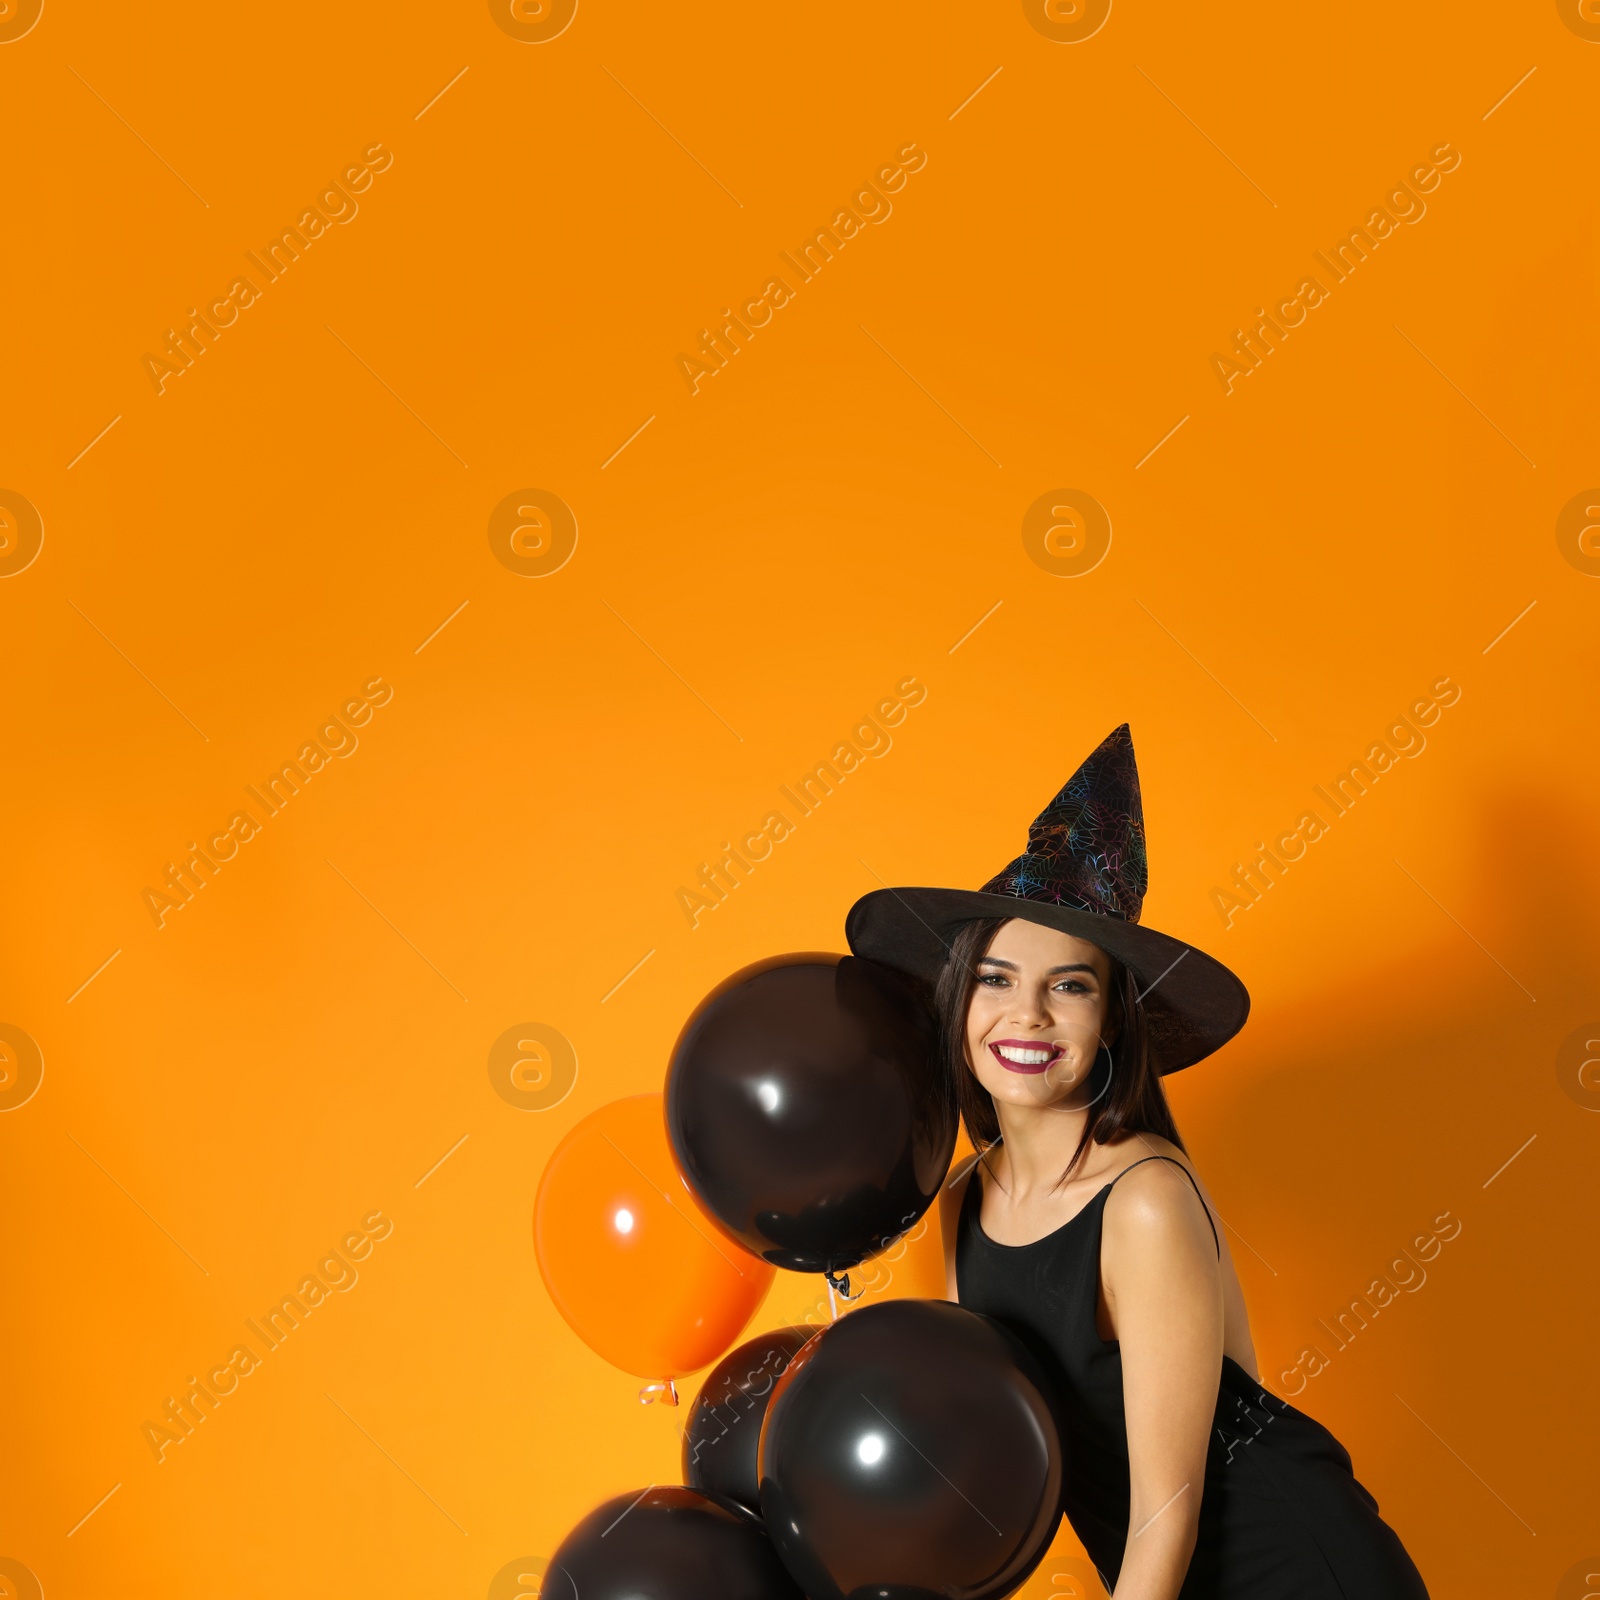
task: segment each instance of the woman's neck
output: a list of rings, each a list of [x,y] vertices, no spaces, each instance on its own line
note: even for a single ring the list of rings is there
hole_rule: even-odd
[[[995,1107],[1002,1140],[997,1156],[987,1162],[993,1174],[997,1160],[1003,1169],[1005,1186],[1015,1199],[1021,1199],[1038,1190],[1056,1188],[1076,1151],[1088,1119],[1088,1108],[1068,1106],[1026,1107],[997,1102]],[[1092,1147],[1084,1152],[1084,1161],[1092,1160]],[[1075,1176],[1084,1176],[1081,1167]]]

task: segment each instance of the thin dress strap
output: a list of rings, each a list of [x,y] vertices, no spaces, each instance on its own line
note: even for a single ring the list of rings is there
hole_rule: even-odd
[[[1173,1158],[1162,1155],[1156,1155],[1142,1158],[1126,1167],[1107,1186],[1108,1190],[1128,1172],[1147,1161],[1156,1160],[1166,1161],[1178,1166],[1195,1190],[1212,1231],[1220,1260],[1220,1240],[1217,1234],[1215,1224],[1211,1219],[1210,1209],[1200,1192],[1194,1177],[1182,1163]]]

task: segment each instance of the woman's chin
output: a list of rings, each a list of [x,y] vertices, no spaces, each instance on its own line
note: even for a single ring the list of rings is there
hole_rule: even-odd
[[[997,1102],[1026,1107],[1042,1107],[1054,1105],[1070,1098],[1076,1086],[1075,1082],[1063,1082],[1049,1074],[1015,1074],[1007,1072],[999,1081],[979,1080]]]

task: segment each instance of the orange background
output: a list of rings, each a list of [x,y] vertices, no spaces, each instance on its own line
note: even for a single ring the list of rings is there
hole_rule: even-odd
[[[779,950],[839,948],[848,905],[878,881],[978,884],[1017,851],[1026,822],[1095,741],[1126,717],[1140,756],[1153,872],[1145,919],[1228,960],[1255,998],[1247,1032],[1171,1088],[1178,1121],[1229,1225],[1269,1382],[1444,1209],[1463,1232],[1296,1400],[1335,1430],[1438,1596],[1544,1595],[1594,1550],[1595,1096],[1577,1076],[1595,1001],[1597,552],[1556,518],[1596,482],[1595,26],[1567,7],[1116,8],[1090,39],[1059,43],[1015,4],[953,10],[581,7],[558,38],[520,43],[484,7],[85,10],[50,0],[32,31],[0,45],[9,213],[0,485],[39,511],[43,549],[0,585],[7,781],[0,789],[0,1019],[43,1052],[43,1082],[0,1121],[4,1215],[4,1556],[55,1593],[483,1595],[509,1561],[544,1554],[601,1497],[677,1477],[677,1419],[572,1336],[537,1278],[529,1222],[542,1164],[576,1119],[616,1096],[656,1090],[681,1019],[730,970]],[[909,674],[928,688],[893,739],[695,928],[675,895]],[[1462,698],[1269,892],[1225,929],[1211,893],[1443,674]],[[1463,159],[1405,225],[1228,394],[1210,359],[1446,140]],[[329,1301],[159,1464],[141,1429],[375,1210],[394,1225]],[[910,141],[928,162],[738,356],[691,395],[676,361]],[[377,675],[394,695],[281,813],[160,929],[142,894]],[[394,161],[219,340],[157,395],[142,362],[376,141]],[[521,577],[490,551],[490,511],[529,486],[571,507],[579,542],[559,572]],[[577,1085],[547,1112],[517,1110],[488,1081],[493,1042],[532,1021],[572,1042]],[[1066,487],[1106,508],[1113,543],[1092,573],[1060,577],[1023,549],[1026,509]],[[1027,1595],[1097,1592],[1066,1531]],[[781,1275],[752,1327],[796,1320],[821,1286]]]

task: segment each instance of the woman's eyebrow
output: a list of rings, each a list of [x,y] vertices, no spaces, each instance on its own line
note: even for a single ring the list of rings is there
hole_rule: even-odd
[[[1049,969],[1046,975],[1051,976],[1071,972],[1085,972],[1096,976],[1094,967],[1087,962],[1055,966]],[[1016,964],[1006,960],[987,955],[980,958],[978,964],[982,966],[994,966],[1013,972],[1018,970]]]

